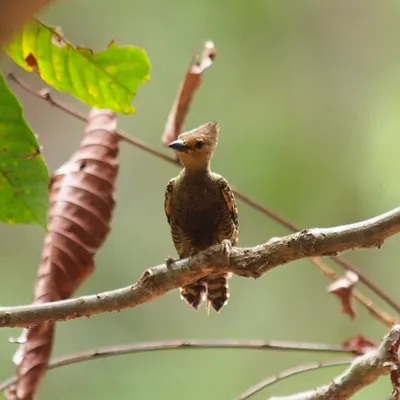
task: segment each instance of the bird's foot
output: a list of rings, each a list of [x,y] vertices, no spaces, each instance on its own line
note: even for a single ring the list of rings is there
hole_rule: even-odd
[[[229,266],[230,262],[230,253],[232,246],[231,242],[227,239],[224,239],[221,243],[222,252],[225,258],[225,265],[228,266]]]
[[[164,261],[165,264],[168,270],[169,270],[173,267],[172,266],[175,262],[175,261],[171,256],[167,256],[165,260]]]

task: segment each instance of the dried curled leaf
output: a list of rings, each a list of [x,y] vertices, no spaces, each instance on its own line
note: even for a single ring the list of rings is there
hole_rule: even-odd
[[[38,304],[68,298],[92,272],[94,268],[93,257],[104,242],[110,230],[110,224],[115,204],[114,192],[118,168],[119,137],[116,131],[116,114],[109,110],[92,109],[84,135],[79,148],[66,164],[53,173],[50,186],[50,206],[48,218],[48,233],[44,241],[41,261],[35,286],[34,301]],[[7,391],[8,400],[23,400],[32,399],[40,382],[45,376],[51,352],[55,326],[51,323],[44,323],[24,331],[22,343],[14,358],[17,365],[18,382]]]
[[[359,279],[357,274],[351,271],[346,271],[345,276],[337,280],[327,287],[329,292],[338,296],[341,302],[341,309],[344,314],[348,314],[351,318],[355,318],[356,315],[356,311],[353,299],[353,295],[352,292],[355,285]]]
[[[188,113],[191,101],[202,80],[202,74],[207,68],[211,67],[214,59],[217,53],[213,41],[207,41],[204,46],[203,53],[199,56],[197,55],[187,71],[185,79],[179,90],[168,118],[162,138],[162,143],[166,146],[176,139],[178,135],[182,132],[185,119]]]
[[[364,336],[360,334],[359,334],[352,337],[343,343],[344,350],[345,349],[350,350],[354,352],[354,354],[359,355],[365,354],[368,351],[377,347],[376,343],[373,342]]]

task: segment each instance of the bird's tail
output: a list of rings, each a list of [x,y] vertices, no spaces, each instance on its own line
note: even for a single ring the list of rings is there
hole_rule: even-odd
[[[195,309],[198,310],[202,302],[206,297],[207,288],[206,284],[202,278],[200,280],[180,288],[181,298],[188,304]]]
[[[227,304],[229,297],[229,286],[228,281],[232,275],[231,273],[227,273],[223,274],[213,275],[201,279],[207,284],[207,303],[206,305],[207,313],[209,313],[210,305],[218,312]]]
[[[227,304],[229,297],[229,286],[228,281],[232,275],[231,273],[227,273],[223,274],[218,274],[205,277],[195,282],[180,288],[181,298],[188,304],[195,309],[198,310],[203,300],[207,300],[206,307],[208,315],[211,306],[218,312]]]

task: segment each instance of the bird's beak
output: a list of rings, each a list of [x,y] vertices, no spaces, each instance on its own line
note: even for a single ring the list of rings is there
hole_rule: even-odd
[[[169,144],[168,147],[177,151],[182,152],[187,152],[189,149],[189,147],[185,144],[183,140],[179,139],[178,139]]]

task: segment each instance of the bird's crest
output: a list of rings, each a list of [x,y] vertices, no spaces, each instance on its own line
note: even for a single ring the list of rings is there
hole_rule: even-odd
[[[206,146],[212,147],[214,149],[217,144],[218,140],[219,130],[219,126],[217,122],[213,121],[210,121],[192,130],[183,133],[179,135],[178,140],[182,140],[189,149],[194,150],[200,150]]]

